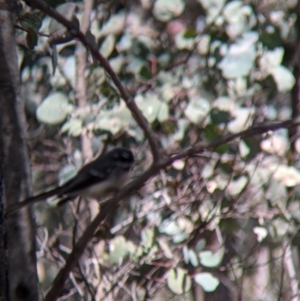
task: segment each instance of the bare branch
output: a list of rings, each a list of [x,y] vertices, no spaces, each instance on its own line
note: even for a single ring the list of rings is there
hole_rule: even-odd
[[[131,112],[134,118],[143,131],[149,142],[154,161],[159,161],[160,155],[158,148],[159,143],[150,126],[148,122],[143,115],[140,110],[137,106],[134,100],[130,95],[126,88],[125,88],[116,74],[113,70],[108,62],[101,54],[86,38],[83,32],[79,31],[73,23],[69,21],[55,10],[51,7],[45,2],[41,0],[28,0],[31,4],[46,13],[57,21],[64,25],[74,37],[81,41],[82,44],[90,50],[94,57],[96,57],[102,66],[109,75],[117,88],[119,92],[121,97],[125,102],[128,108]]]
[[[85,47],[80,42],[76,42],[76,50],[75,55],[77,64],[76,71],[76,96],[79,107],[85,107],[87,103],[86,82],[85,73],[86,69],[87,51]],[[93,156],[92,149],[92,142],[85,130],[81,135],[82,156],[85,162],[91,160]],[[90,26],[90,16],[93,5],[93,0],[84,0],[84,6],[82,22],[81,27],[82,32],[86,33]]]
[[[169,166],[175,161],[182,158],[187,157],[205,150],[208,149],[212,149],[225,143],[228,143],[236,139],[266,133],[266,132],[278,130],[282,128],[288,128],[300,125],[300,119],[293,120],[293,118],[282,122],[262,124],[248,129],[235,134],[227,135],[209,143],[200,143],[180,153],[162,160],[153,163],[148,170],[147,170],[136,179],[130,183],[116,196],[105,203],[98,214],[92,222],[86,229],[80,238],[67,259],[64,267],[59,272],[55,279],[51,288],[45,298],[45,301],[52,301],[56,299],[60,292],[66,279],[67,279],[70,272],[76,264],[87,245],[92,238],[99,224],[117,207],[121,200],[129,196],[134,191],[136,191],[143,186],[145,182],[158,173],[160,170]]]

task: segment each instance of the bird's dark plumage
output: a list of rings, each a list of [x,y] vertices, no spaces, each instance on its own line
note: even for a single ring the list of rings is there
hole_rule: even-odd
[[[21,202],[8,207],[5,213],[10,213],[24,206],[41,201],[53,196],[61,197],[64,196],[69,197],[78,195],[89,196],[97,198],[98,192],[100,193],[117,190],[123,186],[126,182],[125,175],[127,176],[134,163],[134,157],[130,149],[123,148],[116,148],[106,153],[101,155],[93,161],[82,167],[74,177],[61,186],[44,193],[29,198]],[[103,195],[99,195],[100,198]]]

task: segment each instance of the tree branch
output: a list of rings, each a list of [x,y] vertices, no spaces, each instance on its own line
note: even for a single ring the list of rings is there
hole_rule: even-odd
[[[69,274],[81,256],[90,240],[92,239],[94,234],[100,223],[104,221],[107,216],[118,206],[121,200],[129,196],[132,192],[136,191],[143,186],[145,182],[158,173],[160,170],[169,166],[175,161],[209,149],[213,149],[225,143],[228,143],[236,139],[265,133],[271,131],[275,131],[284,128],[294,127],[300,125],[300,119],[293,120],[293,118],[285,121],[273,123],[266,123],[258,125],[237,133],[225,136],[208,143],[199,143],[192,147],[173,156],[171,154],[168,158],[158,161],[154,161],[148,170],[147,170],[136,179],[127,185],[118,195],[104,203],[100,212],[86,229],[80,238],[67,259],[64,267],[59,272],[54,281],[52,286],[46,296],[44,301],[51,301],[56,300]]]
[[[79,30],[76,27],[72,22],[68,20],[45,2],[41,0],[28,0],[32,5],[46,13],[57,21],[64,25],[74,37],[81,41],[82,44],[90,50],[94,57],[96,57],[102,66],[109,75],[117,88],[119,92],[121,97],[125,102],[128,108],[131,112],[134,118],[143,131],[149,142],[154,161],[159,161],[160,157],[160,153],[158,149],[159,142],[156,137],[152,131],[150,126],[148,122],[143,115],[140,110],[137,106],[134,100],[130,95],[126,88],[122,85],[121,81],[113,70],[108,62],[94,46],[88,41],[83,33]]]

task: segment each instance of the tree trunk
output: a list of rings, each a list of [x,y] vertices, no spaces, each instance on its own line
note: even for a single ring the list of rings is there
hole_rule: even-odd
[[[26,143],[25,119],[20,90],[20,83],[15,39],[12,21],[12,13],[11,6],[13,2],[6,0],[0,0],[0,169],[2,178],[3,198],[6,206],[20,201],[28,196],[31,187],[29,161]],[[0,203],[0,265],[0,277],[1,281],[0,294],[2,300],[6,300],[5,292],[1,289],[6,286],[2,281],[2,277],[7,277],[7,273],[4,275],[7,270],[6,259],[8,256],[8,290],[9,300],[27,300],[33,301],[38,300],[38,285],[36,267],[35,242],[35,236],[34,225],[31,213],[29,209],[25,209],[7,217],[6,225],[2,220],[1,211],[3,204]],[[7,247],[4,238],[4,229],[6,228],[5,238],[7,242]],[[8,254],[7,257],[2,257],[2,254]]]

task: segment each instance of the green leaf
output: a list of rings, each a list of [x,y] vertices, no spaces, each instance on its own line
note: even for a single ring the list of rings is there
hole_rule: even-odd
[[[239,195],[245,187],[248,182],[248,178],[245,176],[241,176],[236,179],[231,179],[231,180],[228,186],[227,191],[228,191],[230,195],[235,196]]]
[[[68,132],[68,135],[75,137],[77,137],[81,135],[82,131],[82,120],[75,118],[73,118],[71,119],[65,123],[64,124],[61,129],[61,133]]]
[[[183,232],[178,234],[177,234],[172,237],[172,241],[176,244],[181,243],[186,240],[189,236],[189,233]]]
[[[201,123],[207,116],[209,114],[210,106],[210,105],[207,99],[201,98],[197,99],[192,99],[189,103],[184,112],[187,118],[193,123],[197,125]]]
[[[145,95],[137,95],[135,98],[136,103],[139,108],[142,112],[146,119],[151,123],[152,123],[156,120],[160,121],[158,122],[163,122],[169,118],[169,109],[168,104],[163,101],[158,100],[158,96],[156,94],[152,93],[148,93]]]
[[[143,65],[141,69],[140,70],[139,74],[142,78],[146,80],[150,80],[152,77],[152,75],[150,69],[144,65]]]
[[[180,140],[184,139],[186,132],[187,129],[189,124],[187,120],[185,119],[179,119],[177,122],[177,130],[171,135],[170,140],[173,141],[182,141]]]
[[[189,38],[185,37],[184,33],[178,33],[175,38],[175,42],[177,49],[181,50],[185,49],[190,50],[194,49],[195,45],[195,39],[190,37]]]
[[[274,49],[277,47],[283,46],[282,45],[281,30],[278,28],[270,25],[266,25],[260,32],[259,40],[263,43],[264,47],[265,46],[269,49]]]
[[[169,220],[164,220],[159,226],[159,232],[167,235],[172,236],[181,233],[182,231],[181,229],[175,220],[167,219]]]
[[[197,253],[196,255],[195,251],[188,249],[185,245],[183,248],[183,254],[185,263],[187,264],[191,263],[194,267],[198,266],[199,262],[198,263]]]
[[[39,16],[33,13],[29,12],[27,12],[19,17],[20,23],[22,27],[23,28],[27,30],[30,29],[36,33],[38,32],[42,24],[42,22]]]
[[[96,130],[97,129],[98,129],[110,132],[114,135],[115,135],[121,131],[127,130],[129,127],[130,122],[132,117],[130,112],[127,108],[125,104],[122,102],[120,106],[116,106],[111,110],[101,110],[101,111],[96,119],[94,126]]]
[[[277,217],[272,220],[272,224],[269,232],[273,237],[278,238],[285,238],[290,233],[292,226],[291,222],[285,219],[280,217]]]
[[[300,174],[299,170],[292,166],[280,165],[278,167],[274,166],[274,170],[273,177],[277,180],[281,181],[285,186],[289,187],[293,187],[300,184]]]
[[[204,133],[207,139],[211,141],[221,137],[222,136],[222,132],[217,125],[213,124],[208,124],[204,129]]]
[[[210,250],[200,252],[199,255],[200,262],[203,266],[211,268],[219,266],[222,261],[224,254],[224,250],[223,248],[219,248],[221,249],[214,253],[212,251],[208,251]]]
[[[124,31],[124,27],[126,20],[126,15],[123,10],[119,12],[121,13],[117,14],[112,14],[108,21],[105,23],[101,29],[99,36],[105,36],[111,34],[117,35],[122,32]]]
[[[180,0],[156,0],[154,4],[153,13],[153,14],[157,20],[161,21],[166,22],[175,17],[179,16],[183,12],[185,5],[184,1]]]
[[[60,124],[65,120],[67,116],[70,112],[72,110],[68,104],[68,99],[65,95],[65,94],[58,92],[56,92],[47,97],[38,107],[36,113],[38,120],[42,122],[47,124],[54,125]]]
[[[184,38],[194,38],[197,36],[197,32],[196,29],[187,29],[189,30],[185,31],[184,36]]]
[[[284,50],[283,47],[278,47],[273,50],[265,51],[261,56],[259,60],[259,64],[260,68],[263,72],[267,72],[267,73],[274,68],[275,68],[281,65],[283,58],[284,54]]]
[[[284,157],[289,150],[290,148],[290,144],[287,135],[283,135],[279,134],[276,133],[263,140],[260,145],[262,150],[269,153]]]
[[[207,13],[207,17],[206,15],[207,21],[207,23],[211,23],[211,22],[215,21],[216,17],[220,14],[226,2],[226,0],[198,0],[206,11]]]
[[[113,70],[116,74],[119,74],[121,71],[125,61],[123,57],[122,56],[119,56],[109,59],[109,62]]]
[[[106,37],[101,46],[99,52],[106,58],[108,58],[110,56],[114,49],[116,40],[114,35],[111,34]]]
[[[77,171],[74,165],[72,164],[66,164],[60,171],[58,177],[59,181],[59,185],[62,185],[72,178],[77,174]]]
[[[230,113],[230,112],[217,109],[218,108],[213,108],[210,112],[211,119],[213,123],[217,124],[228,123],[231,119],[232,121],[232,117]]]
[[[109,246],[109,260],[110,264],[116,264],[120,262],[120,260],[123,260],[129,253],[128,245],[124,237],[122,236],[117,236],[110,241]]]
[[[33,50],[36,45],[37,45],[38,39],[37,35],[35,31],[29,28],[30,29],[27,29],[26,39],[27,45],[29,49]]]
[[[225,6],[222,12],[226,23],[226,32],[230,39],[234,40],[242,34],[249,31],[255,26],[257,22],[255,14],[250,6],[246,5],[241,1],[229,1]]]
[[[260,146],[260,142],[254,137],[246,137],[244,138],[243,138],[242,142],[244,142],[247,146],[250,151],[250,152],[246,154],[247,159],[251,159],[255,157],[261,150]],[[241,156],[242,154],[241,150],[240,148]]]
[[[148,252],[154,244],[155,235],[154,228],[150,228],[143,230],[141,233],[141,245],[146,252]]]
[[[295,83],[295,79],[291,71],[282,65],[272,69],[271,74],[277,86],[277,90],[280,92],[286,92],[291,90]]]
[[[219,280],[211,274],[206,272],[202,273],[198,273],[194,278],[195,282],[201,286],[205,292],[211,292],[215,291],[215,290],[219,284]]]
[[[255,44],[258,38],[257,32],[250,32],[244,34],[242,39],[239,40],[238,43],[231,45],[228,52],[221,61],[218,66],[221,70],[223,75],[226,79],[231,79],[240,77],[244,76],[248,76],[251,70],[254,66],[256,55],[256,49]]]
[[[187,275],[187,271],[181,268],[176,268],[169,270],[169,271],[167,275],[167,284],[170,290],[174,293],[178,295],[180,295],[189,291],[191,287],[191,280],[188,274]]]
[[[49,25],[49,37],[48,41],[50,45],[56,45],[61,43],[65,43],[74,39],[73,35],[72,35],[66,27],[55,19],[51,19]],[[70,3],[65,3],[60,5],[56,8],[57,12],[61,14],[68,20],[73,23],[74,27],[78,30],[79,30],[79,22],[77,18],[76,17],[76,13],[78,9],[77,3],[73,3],[69,2]]]
[[[237,107],[239,108],[234,109],[232,113],[232,114],[234,117],[234,119],[229,122],[228,125],[228,130],[233,133],[235,133],[243,130],[249,126],[250,125],[251,117],[252,113],[253,115],[253,108],[249,107],[251,108],[244,107],[244,108]]]
[[[220,225],[221,230],[228,234],[232,235],[237,231],[240,229],[240,225],[236,219],[231,218],[221,219],[219,226]]]

